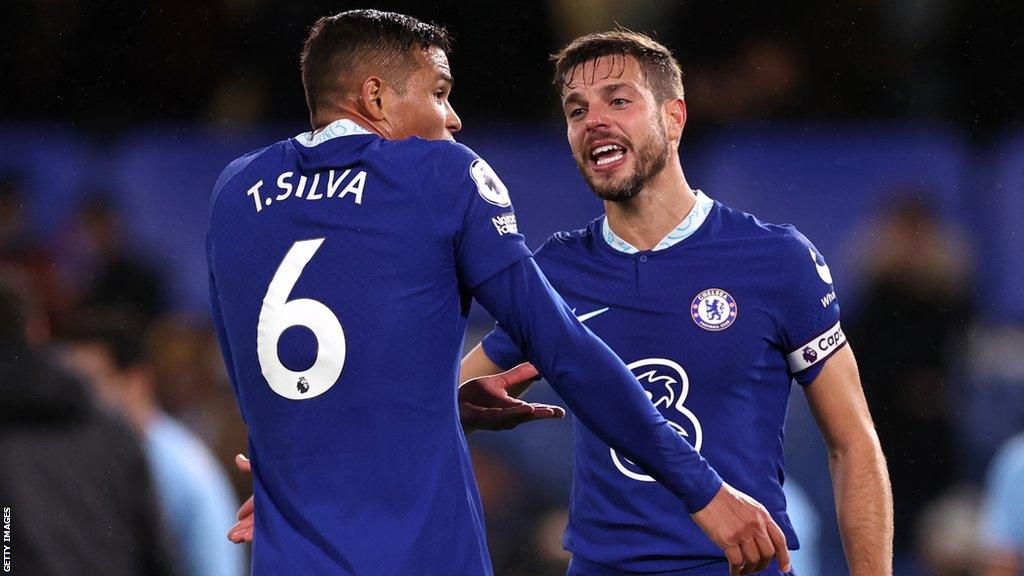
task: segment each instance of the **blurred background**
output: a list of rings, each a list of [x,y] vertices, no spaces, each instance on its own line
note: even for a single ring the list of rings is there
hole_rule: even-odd
[[[246,548],[229,546],[224,536],[251,484],[231,463],[247,439],[209,323],[204,244],[209,193],[222,167],[246,151],[309,130],[297,56],[309,25],[318,17],[358,6],[395,10],[446,25],[455,38],[453,103],[465,125],[458,137],[494,165],[515,198],[521,230],[534,248],[555,231],[584,227],[602,208],[578,176],[567,143],[546,57],[579,34],[620,25],[648,33],[674,50],[683,67],[689,117],[681,154],[689,182],[713,198],[772,222],[792,222],[814,242],[829,261],[894,484],[899,576],[1020,574],[1024,559],[1024,445],[1013,437],[1024,431],[1024,126],[1024,11],[1018,3],[903,0],[834,0],[808,3],[566,0],[502,2],[313,2],[257,0],[170,1],[6,0],[0,3],[0,276],[35,311],[25,322],[39,367],[2,374],[5,395],[19,383],[34,382],[32,394],[9,396],[0,414],[0,504],[58,498],[72,517],[97,518],[105,498],[159,514],[141,522],[164,527],[135,533],[181,573],[231,576],[245,570]],[[485,505],[496,575],[562,575],[568,559],[560,544],[571,477],[571,423],[567,421],[534,423],[512,432],[474,434],[470,441]],[[786,438],[789,499],[805,550],[795,564],[801,576],[846,574],[824,448],[799,388],[794,386]],[[105,453],[131,436],[140,466],[98,469]],[[64,482],[40,483],[47,458],[68,461]],[[477,309],[467,350],[490,328],[490,320]],[[75,382],[45,376],[51,359],[78,375]],[[538,384],[527,398],[559,403],[546,385]],[[83,408],[94,403],[121,424]]]

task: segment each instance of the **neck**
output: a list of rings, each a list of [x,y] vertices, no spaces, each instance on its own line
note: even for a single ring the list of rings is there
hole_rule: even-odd
[[[335,107],[328,111],[325,111],[311,117],[311,123],[314,134],[318,133],[332,123],[339,120],[349,120],[357,124],[363,128],[389,140],[391,131],[388,123],[382,120],[376,120],[362,113],[355,106],[345,105],[343,106]]]
[[[677,154],[673,152],[664,169],[644,184],[643,188],[637,196],[624,202],[604,201],[608,225],[616,235],[641,251],[651,250],[668,234],[678,226],[695,205],[696,197],[686,180]]]

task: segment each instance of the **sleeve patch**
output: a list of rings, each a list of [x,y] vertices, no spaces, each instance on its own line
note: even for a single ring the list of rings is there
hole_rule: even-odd
[[[507,189],[490,166],[482,159],[478,158],[471,163],[469,170],[471,176],[477,187],[479,193],[482,198],[489,203],[501,207],[507,207],[511,206],[511,200]]]
[[[791,373],[795,374],[803,371],[825,360],[846,342],[846,337],[838,320],[834,325],[795,350],[787,354],[787,360]]]

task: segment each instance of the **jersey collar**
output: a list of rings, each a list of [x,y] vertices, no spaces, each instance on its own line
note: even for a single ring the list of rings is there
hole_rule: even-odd
[[[340,119],[331,123],[322,129],[316,132],[306,132],[296,136],[295,140],[304,146],[309,147],[313,147],[332,139],[343,136],[363,135],[374,134],[350,119]]]
[[[714,204],[713,200],[699,190],[695,190],[696,194],[696,201],[692,209],[677,227],[668,234],[654,247],[652,251],[658,251],[666,249],[689,237],[700,228]],[[639,252],[637,248],[622,239],[612,231],[605,217],[602,221],[602,234],[606,243],[614,249],[623,253],[632,254]]]

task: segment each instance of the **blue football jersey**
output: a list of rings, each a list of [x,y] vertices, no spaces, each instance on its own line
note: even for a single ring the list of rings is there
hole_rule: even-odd
[[[241,412],[248,426],[255,499],[254,574],[332,574],[436,576],[491,574],[480,503],[457,411],[456,382],[472,288],[530,254],[517,230],[507,190],[487,164],[466,147],[449,141],[385,140],[348,121],[337,121],[320,132],[285,140],[244,156],[227,167],[214,188],[207,245],[215,325]]]
[[[828,267],[813,245],[792,226],[772,225],[703,197],[703,221],[689,236],[658,251],[628,251],[603,234],[603,216],[581,231],[555,234],[534,255],[548,279],[582,321],[623,359],[666,420],[706,458],[725,481],[761,502],[784,531],[791,548],[799,545],[787,514],[782,487],[784,479],[783,430],[792,379],[807,385],[817,376],[827,358],[846,342],[839,321],[839,308]],[[681,514],[674,497],[630,461],[578,425],[574,429],[574,481],[565,547],[575,555],[574,568],[585,573],[675,573],[703,566],[724,555],[686,514]],[[483,339],[485,353],[503,368],[529,360],[499,327]]]

